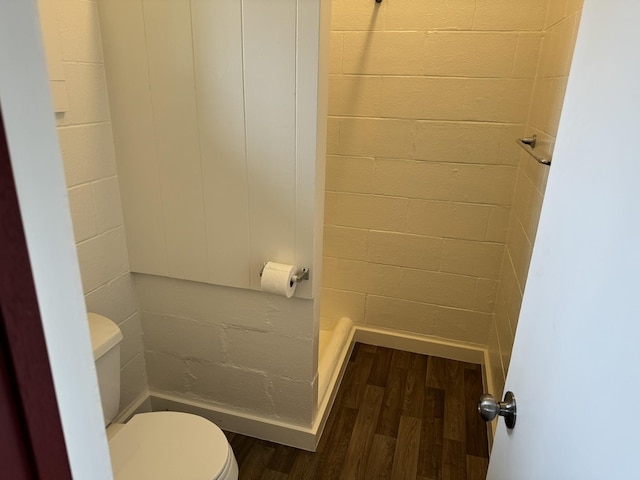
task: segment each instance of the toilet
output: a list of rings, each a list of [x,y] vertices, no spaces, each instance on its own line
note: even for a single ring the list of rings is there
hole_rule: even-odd
[[[143,480],[147,479],[162,480],[238,480],[238,467],[233,451],[224,434],[214,423],[196,415],[169,411],[137,414],[125,424],[111,423],[119,409],[120,391],[120,343],[123,337],[117,325],[106,317],[93,313],[88,313],[91,337],[110,452],[112,467],[115,480]]]

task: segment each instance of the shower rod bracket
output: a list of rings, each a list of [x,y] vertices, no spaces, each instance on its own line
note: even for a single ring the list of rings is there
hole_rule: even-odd
[[[549,166],[551,163],[551,159],[539,155],[533,150],[536,146],[537,140],[537,135],[534,134],[530,137],[526,137],[515,140],[524,150],[538,162],[541,164]]]

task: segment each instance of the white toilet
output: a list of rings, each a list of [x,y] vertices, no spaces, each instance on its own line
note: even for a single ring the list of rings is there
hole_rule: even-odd
[[[93,348],[107,433],[114,476],[116,480],[238,480],[238,467],[234,454],[223,432],[213,423],[196,415],[174,412],[159,412],[136,414],[127,424],[111,424],[119,408],[120,392],[120,343],[123,337],[117,325],[109,319],[94,313],[88,313]]]

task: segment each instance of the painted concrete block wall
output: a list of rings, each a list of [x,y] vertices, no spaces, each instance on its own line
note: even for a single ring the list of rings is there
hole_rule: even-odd
[[[96,1],[76,0],[56,0],[56,15],[68,103],[68,111],[56,115],[57,127],[64,165],[75,238],[87,309],[109,317],[119,325],[124,335],[121,351],[121,410],[125,409],[147,391],[147,383],[139,307],[131,280],[116,167],[97,6]]]
[[[322,318],[326,325],[345,315],[360,323],[477,344],[487,344],[505,244],[519,155],[515,140],[524,133],[545,20],[547,0],[530,0],[515,7],[505,2],[384,1],[380,4],[366,0],[333,0],[331,44]]]
[[[40,27],[45,49],[45,55],[47,63],[47,70],[54,110],[56,113],[60,112],[64,112],[68,110],[68,105],[65,81],[64,67],[62,61],[62,53],[60,45],[59,32],[57,18],[58,13],[57,2],[41,0],[38,0],[37,4],[40,23]]]
[[[493,382],[496,394],[502,391],[507,373],[520,310],[545,190],[549,167],[536,163],[527,153],[521,152],[509,223],[509,232],[504,255],[502,259],[501,274],[495,309],[495,320],[492,324],[489,341]],[[526,130],[527,135],[538,134],[538,149],[551,156],[553,151],[582,7],[582,0],[549,1],[544,27],[543,39]]]
[[[132,271],[242,288],[259,289],[259,273],[265,260],[310,267],[312,279],[299,287],[296,297],[314,298],[314,277],[320,278],[320,265],[315,265],[314,252],[319,248],[315,225],[322,217],[322,201],[316,201],[316,190],[323,191],[322,177],[317,177],[316,165],[324,167],[324,142],[319,153],[317,139],[325,126],[318,121],[319,97],[319,37],[320,1],[274,0],[267,2],[256,0],[174,0],[170,2],[106,0],[99,2],[124,214]]]
[[[231,410],[242,416],[246,414],[308,427],[312,423],[315,413],[317,389],[317,328],[314,324],[314,302],[310,300],[267,295],[247,289],[240,289],[143,274],[133,274],[141,304],[143,329],[150,390],[154,392],[174,395],[180,398],[205,402],[213,407]]]

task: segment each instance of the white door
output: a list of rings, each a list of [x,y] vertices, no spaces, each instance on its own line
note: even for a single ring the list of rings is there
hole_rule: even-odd
[[[640,479],[640,28],[640,2],[636,0],[586,0],[579,32],[556,147],[506,385],[517,396],[517,425],[509,432],[500,418],[487,479]]]

